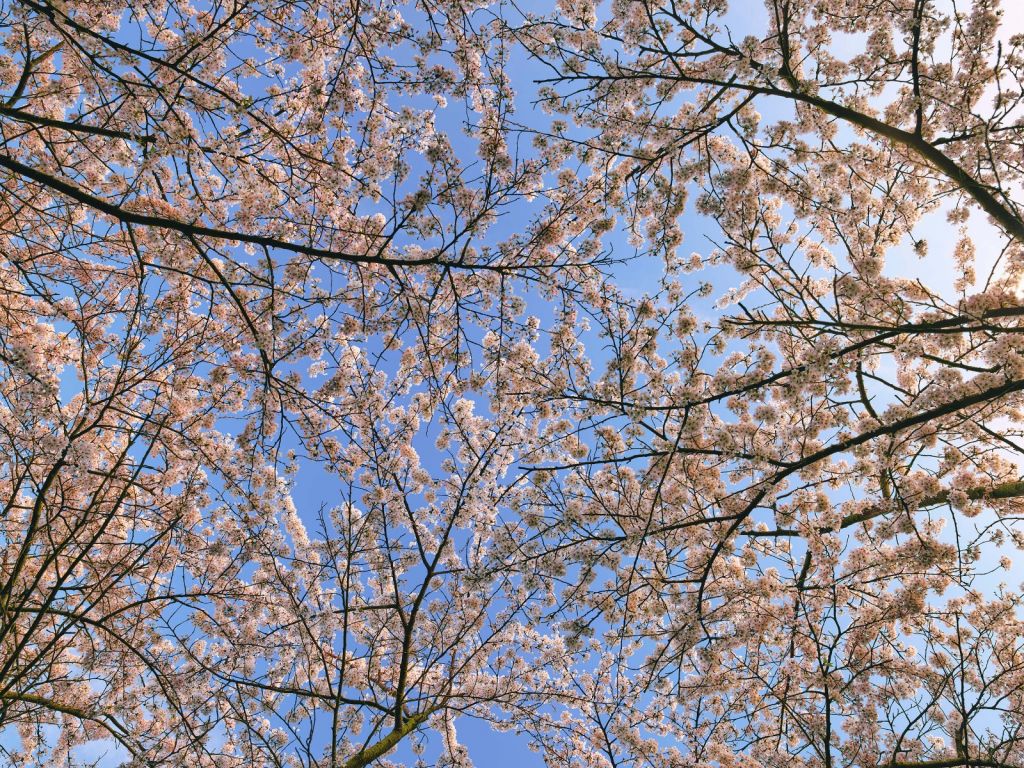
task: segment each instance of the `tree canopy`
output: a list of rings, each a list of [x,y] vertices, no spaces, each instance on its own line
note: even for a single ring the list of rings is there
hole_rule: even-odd
[[[13,766],[86,765],[312,768],[474,764],[456,726],[471,719],[519,736],[546,766],[602,768],[1024,768],[1024,595],[1013,557],[1024,541],[1024,16],[994,0],[622,0],[521,5],[509,1],[4,0],[0,13],[0,758]]]

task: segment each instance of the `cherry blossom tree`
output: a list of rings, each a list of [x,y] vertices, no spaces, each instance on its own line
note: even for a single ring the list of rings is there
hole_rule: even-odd
[[[566,3],[551,11],[448,0],[412,3],[11,0],[0,5],[0,292],[0,485],[0,748],[11,765],[357,766],[409,763],[470,766],[459,718],[478,718],[528,739],[550,766],[718,766],[1024,766],[1024,616],[1009,554],[1024,545],[1020,519],[1024,221],[1020,206],[1024,41],[993,2],[768,0],[762,9],[717,1]],[[632,250],[651,278],[640,296],[617,254]],[[686,257],[682,237],[687,227],[705,231],[708,247]],[[532,101],[554,116],[523,115]]]
[[[544,136],[624,190],[616,203],[637,246],[666,263],[661,288],[626,311],[610,289],[591,304],[613,357],[606,369],[549,395],[574,406],[576,431],[590,427],[587,461],[537,466],[547,494],[538,503],[535,551],[567,575],[562,612],[589,670],[586,701],[551,749],[564,756],[592,746],[601,765],[1011,766],[1024,764],[1020,735],[1021,594],[999,583],[1012,564],[1005,550],[1019,546],[1021,361],[1021,168],[1022,30],[1001,28],[997,2],[834,3],[769,0],[760,28],[745,3],[640,2],[564,4],[554,16],[527,15],[510,24],[510,33],[547,67],[541,104],[565,116]],[[711,224],[706,253],[681,254],[683,211],[689,196]],[[702,276],[716,306],[693,299],[691,275]],[[577,553],[575,569],[565,570],[566,553]],[[928,231],[950,232],[929,245]]]
[[[516,707],[535,670],[522,662],[534,640],[525,615],[533,590],[488,566],[513,539],[497,530],[496,511],[516,503],[515,461],[542,440],[521,383],[546,371],[524,312],[527,291],[568,302],[609,261],[591,226],[601,218],[585,182],[543,183],[552,161],[519,152],[506,136],[513,95],[490,16],[452,4],[19,2],[2,6],[2,213],[3,519],[0,576],[0,725],[5,762],[29,766],[85,759],[79,745],[99,739],[112,750],[106,759],[138,765],[366,765],[433,725],[449,762],[462,755],[453,720],[464,711],[490,717],[492,703]],[[324,486],[322,508],[295,508],[299,483]],[[520,218],[513,231],[492,232],[511,209]]]

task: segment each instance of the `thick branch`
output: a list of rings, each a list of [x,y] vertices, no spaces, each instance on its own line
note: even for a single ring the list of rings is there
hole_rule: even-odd
[[[427,709],[403,720],[401,724],[377,742],[365,748],[345,762],[342,768],[362,768],[391,751],[401,740],[415,730],[433,713],[434,709]]]
[[[998,201],[987,186],[978,181],[944,153],[920,136],[830,100],[806,93],[769,89],[771,95],[782,95],[814,106],[829,114],[890,140],[911,150],[965,191],[1014,239],[1024,242],[1024,223],[1018,215]]]
[[[124,131],[58,119],[32,113],[19,109],[0,105],[0,115],[26,124],[56,128],[73,133],[80,133],[120,139],[140,143],[149,144],[156,142],[156,137],[144,134],[135,134]]]
[[[467,264],[443,261],[435,256],[416,259],[391,259],[379,255],[347,253],[330,249],[290,242],[272,237],[250,233],[215,228],[156,215],[133,212],[94,195],[65,180],[22,163],[7,155],[0,153],[0,166],[116,219],[124,223],[166,229],[194,237],[203,237],[254,244],[264,248],[272,248],[327,259],[359,263],[409,267],[435,265],[459,269],[483,269],[495,271],[507,271],[511,267],[483,264]]]
[[[993,500],[1024,497],[1024,481],[1012,481],[992,486],[982,486],[968,489],[964,492],[970,500]],[[859,513],[845,516],[840,523],[839,530],[844,529],[886,514],[893,511],[892,507],[874,505]],[[797,537],[801,533],[795,529],[775,529],[764,531],[749,530],[741,533],[748,537]],[[922,500],[912,505],[912,509],[923,509],[948,502],[950,491],[946,490]],[[819,532],[826,533],[833,529],[822,527]]]

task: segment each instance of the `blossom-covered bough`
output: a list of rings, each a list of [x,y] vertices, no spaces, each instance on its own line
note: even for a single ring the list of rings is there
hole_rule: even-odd
[[[989,0],[812,1],[563,3],[555,10],[443,0],[414,3],[11,0],[0,4],[0,628],[0,750],[11,765],[262,766],[468,765],[476,750],[456,735],[459,718],[478,718],[520,734],[553,766],[1024,767],[1024,621],[1010,551],[1024,546],[1021,412],[1024,387],[1022,152],[1024,29]],[[651,276],[644,296],[616,254],[632,251]],[[709,239],[690,257],[681,250],[686,228]],[[522,117],[531,102],[558,115]]]

